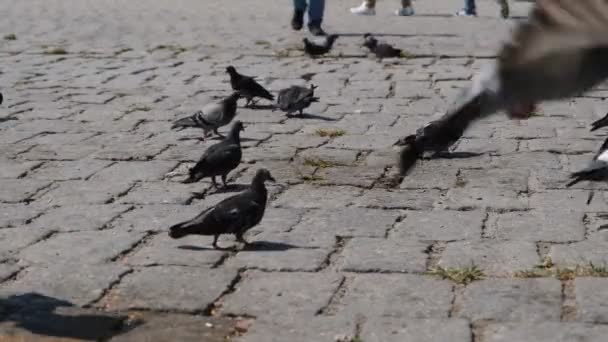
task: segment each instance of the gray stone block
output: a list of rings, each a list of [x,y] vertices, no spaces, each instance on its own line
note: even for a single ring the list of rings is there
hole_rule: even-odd
[[[574,279],[574,285],[576,301],[576,308],[577,320],[580,321],[592,323],[604,323],[608,322],[608,307],[606,304],[608,301],[608,295],[601,289],[604,289],[608,283],[608,279],[600,278],[583,277]]]
[[[567,322],[510,322],[508,323],[493,323],[484,328],[481,338],[485,342],[533,341],[542,342],[568,342],[573,341],[596,342],[604,341],[608,332],[608,328],[604,325],[594,325],[581,323]]]
[[[463,319],[409,319],[394,317],[372,317],[369,321],[364,324],[361,335],[362,340],[368,342],[397,342],[410,341],[443,342],[447,341],[462,342],[472,341],[472,334],[469,322]]]
[[[450,310],[453,294],[453,285],[448,281],[439,280],[433,277],[405,274],[401,275],[393,274],[370,274],[366,275],[357,275],[341,301],[342,305],[340,311],[352,315],[361,314],[367,316],[383,316],[403,318],[447,318]]]
[[[295,232],[306,234],[319,235],[329,231],[332,235],[341,236],[347,236],[384,237],[389,229],[393,227],[400,215],[400,212],[393,210],[385,210],[358,208],[338,208],[334,209],[328,209],[312,210],[306,213],[298,224],[294,229]]]
[[[39,229],[49,229],[57,231],[73,231],[96,230],[100,229],[109,224],[111,220],[130,209],[130,206],[124,205],[77,205],[59,207],[47,210],[44,214],[34,220],[29,226]]]
[[[354,199],[354,205],[358,207],[363,207],[387,209],[400,209],[423,210],[429,210],[433,208],[435,202],[441,199],[439,190],[431,189],[420,189],[386,190],[372,189],[364,191],[362,195]]]
[[[363,237],[350,240],[342,252],[341,263],[340,270],[348,272],[405,272],[409,273],[425,271],[428,256],[425,252],[429,246],[428,244],[412,241],[405,241],[392,238],[387,239],[381,238],[366,238]]]
[[[342,186],[322,187],[316,187],[308,185],[297,185],[290,188],[277,199],[272,205],[276,207],[307,208],[342,208],[353,202],[357,196],[361,194],[363,190],[353,187]]]
[[[108,308],[114,310],[138,309],[159,310],[177,310],[185,312],[201,311],[207,309],[230,285],[237,275],[237,270],[199,268],[172,266],[155,266],[138,270],[124,277],[120,283],[113,290],[113,294],[107,304]]]
[[[512,212],[501,214],[490,214],[488,225],[486,232],[487,235],[499,239],[529,241],[558,242],[566,242],[579,241],[585,239],[585,227],[583,221],[583,213],[552,211],[542,211],[535,210],[526,212]]]
[[[534,322],[551,321],[559,321],[561,313],[561,285],[558,279],[551,278],[537,278],[533,279],[491,279],[474,282],[465,289],[462,300],[462,306],[457,316],[467,318],[474,321],[479,320],[514,321]]]
[[[126,267],[119,265],[89,265],[85,263],[75,262],[79,259],[74,259],[64,263],[50,264],[46,266],[31,266],[22,271],[17,279],[0,286],[0,296],[4,298],[9,296],[35,293],[61,300],[65,300],[79,306],[90,304],[100,298],[106,289],[128,271]]]
[[[188,236],[178,240],[170,238],[167,234],[163,232],[152,238],[150,242],[133,254],[124,259],[124,262],[130,265],[137,266],[171,265],[178,266],[209,266],[215,264],[224,256],[226,252],[213,249],[211,245],[212,237],[198,236]]]
[[[476,210],[474,211],[458,211],[437,210],[433,211],[407,211],[405,217],[390,234],[390,238],[401,239],[429,240],[438,241],[471,240],[477,240],[481,239],[483,221],[486,215],[484,212]]]
[[[537,253],[536,244],[532,242],[516,241],[479,240],[481,241],[461,241],[449,243],[439,259],[438,265],[442,267],[456,267],[460,268],[465,267],[476,266],[482,270],[485,274],[496,275],[508,275],[518,271],[531,269],[540,263],[540,259]]]
[[[105,230],[101,231],[90,231],[67,233],[59,233],[45,240],[35,244],[21,251],[18,256],[23,259],[32,263],[48,265],[58,263],[72,262],[77,260],[83,264],[98,264],[106,262],[115,257],[128,250],[143,238],[144,234],[114,230]]]
[[[226,314],[245,315],[253,315],[260,319],[279,320],[283,317],[293,317],[297,315],[304,315],[312,318],[315,313],[327,305],[330,299],[342,281],[342,277],[336,274],[324,273],[317,273],[313,274],[300,272],[280,273],[270,273],[255,271],[248,271],[241,282],[236,287],[236,291],[225,298],[221,311]],[[274,310],[267,310],[270,306]]]

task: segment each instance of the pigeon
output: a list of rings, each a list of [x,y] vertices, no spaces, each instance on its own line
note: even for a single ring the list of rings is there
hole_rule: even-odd
[[[230,76],[230,82],[232,89],[241,93],[243,97],[245,97],[247,101],[245,105],[246,107],[250,105],[255,97],[260,97],[272,101],[274,100],[274,96],[267,90],[265,88],[255,81],[253,77],[239,74],[233,66],[229,66],[225,69]]]
[[[241,163],[242,153],[240,139],[240,131],[245,130],[242,122],[237,120],[232,126],[227,138],[222,141],[211,146],[206,150],[196,165],[189,170],[189,177],[182,183],[192,183],[197,182],[206,177],[211,177],[214,187],[218,188],[215,177],[220,175],[224,186],[227,187],[226,180],[227,175]]]
[[[178,128],[196,127],[204,130],[203,140],[207,137],[209,132],[212,131],[219,136],[223,138],[225,137],[218,132],[218,128],[228,125],[236,115],[237,101],[241,95],[238,91],[218,102],[205,105],[202,109],[191,116],[180,119],[174,122],[171,128],[173,129]]]
[[[2,104],[3,100],[3,96],[1,92],[0,94],[0,104]]]
[[[402,50],[395,48],[389,44],[383,43],[379,43],[377,39],[368,33],[363,36],[365,40],[363,46],[367,47],[370,51],[376,55],[376,57],[380,59],[384,58],[401,57]]]
[[[572,180],[565,187],[569,187],[581,181],[586,180],[593,181],[608,180],[608,139],[606,139],[599,150],[586,168],[580,171],[572,173],[570,177]]]
[[[603,127],[608,126],[608,112],[604,117],[592,123],[592,128],[589,130],[592,132],[598,129]]]
[[[247,230],[255,226],[261,221],[264,214],[267,201],[268,192],[265,186],[265,181],[275,181],[268,170],[264,169],[259,169],[256,173],[252,181],[250,188],[243,192],[234,196],[225,199],[213,207],[207,209],[191,220],[174,225],[169,230],[169,236],[175,239],[178,239],[190,234],[203,235],[213,235],[214,238],[212,246],[217,249],[221,249],[217,244],[218,237],[222,234],[234,234],[237,241],[247,245],[248,243],[243,236]]]
[[[600,83],[608,77],[608,34],[608,2],[591,0],[567,1],[548,0],[535,2],[528,20],[518,24],[510,40],[504,44],[498,54],[497,62],[484,68],[474,79],[471,86],[463,92],[459,103],[450,110],[440,121],[438,127],[427,135],[410,142],[401,152],[400,167],[402,175],[415,165],[415,160],[427,149],[436,149],[438,145],[446,144],[453,139],[445,139],[445,135],[460,135],[475,121],[505,109],[510,118],[519,119],[526,119],[530,117],[537,103],[548,100],[564,99],[581,93]]]
[[[319,98],[314,96],[314,90],[318,87],[311,84],[309,88],[298,86],[294,86],[281,90],[278,95],[277,103],[277,107],[287,113],[288,116],[297,111],[301,115],[303,114],[303,110],[309,107],[314,102],[318,102]]]
[[[322,41],[319,45],[311,41],[307,38],[303,38],[304,48],[305,53],[313,57],[325,54],[329,52],[332,48],[335,41],[338,37],[338,35],[333,34],[328,36],[324,39]]]

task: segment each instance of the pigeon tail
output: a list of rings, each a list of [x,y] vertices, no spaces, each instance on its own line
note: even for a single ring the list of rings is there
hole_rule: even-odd
[[[608,126],[608,118],[606,117],[605,117],[595,121],[591,124],[592,128],[589,130],[592,132],[598,129],[603,127]]]
[[[171,129],[174,129],[184,127],[196,127],[198,126],[196,122],[193,117],[185,117],[187,118],[183,118],[176,121],[172,124]]]

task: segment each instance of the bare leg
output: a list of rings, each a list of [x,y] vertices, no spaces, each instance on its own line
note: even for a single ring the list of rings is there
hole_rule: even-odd
[[[228,187],[226,183],[226,181],[227,175],[225,174],[221,176],[221,179],[224,186],[224,188],[227,188]]]
[[[246,97],[246,100],[245,107],[249,107],[250,103],[251,103],[252,99],[251,97]]]
[[[300,109],[299,111],[299,115],[302,116],[303,114],[303,109]]]
[[[217,189],[218,189],[218,186],[216,182],[215,176],[212,176],[211,178],[213,186]]]
[[[222,249],[218,246],[217,242],[219,237],[219,235],[214,235],[214,239],[212,245],[214,248],[215,249]]]

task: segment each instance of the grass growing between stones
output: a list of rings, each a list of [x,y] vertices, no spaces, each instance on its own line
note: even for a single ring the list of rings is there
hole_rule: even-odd
[[[346,134],[346,131],[345,131],[341,129],[318,129],[314,132],[316,132],[316,134],[322,137],[328,137],[333,138],[342,136]]]
[[[8,34],[4,36],[4,40],[17,40],[17,38],[16,34],[12,33]]]
[[[303,181],[308,182],[320,181],[324,180],[324,178],[319,176],[313,175],[301,175],[301,177],[300,177]]]
[[[542,264],[538,265],[534,269],[521,271],[515,273],[514,276],[520,278],[555,277],[560,280],[571,280],[577,277],[608,277],[608,269],[604,266],[598,266],[591,263],[584,265],[578,265],[574,267],[560,268],[555,266],[549,258],[545,258]]]
[[[322,168],[328,168],[333,167],[338,165],[338,164],[318,158],[305,158],[303,164],[307,166]]]
[[[474,264],[473,266],[461,268],[449,268],[437,267],[433,268],[426,273],[426,274],[440,277],[443,279],[448,279],[458,284],[466,285],[474,281],[483,279],[484,275],[483,271],[476,266]]]

